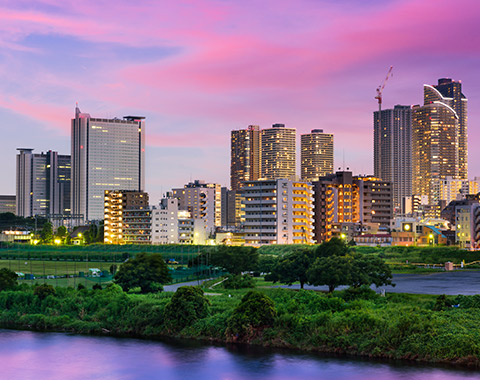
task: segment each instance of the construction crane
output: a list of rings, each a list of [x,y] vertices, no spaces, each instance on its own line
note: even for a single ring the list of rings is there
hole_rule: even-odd
[[[384,164],[382,160],[382,153],[381,144],[383,132],[381,123],[382,119],[381,111],[382,107],[382,93],[387,81],[392,75],[393,66],[390,66],[386,76],[380,86],[378,86],[376,90],[377,94],[374,98],[378,100],[379,109],[378,118],[378,130],[375,131],[374,136],[374,140],[375,148],[376,152],[374,160],[374,174],[375,176],[384,180],[390,180],[384,177]]]
[[[380,86],[378,86],[376,90],[377,94],[374,98],[378,100],[379,107],[379,111],[381,111],[382,100],[382,96],[383,90],[385,86],[388,79],[392,76],[393,76],[392,69],[393,71],[393,66],[390,66],[390,67],[385,78]]]

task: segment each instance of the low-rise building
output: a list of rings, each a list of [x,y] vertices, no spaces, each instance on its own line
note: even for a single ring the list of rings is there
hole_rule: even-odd
[[[148,193],[130,190],[105,190],[105,197],[104,228],[104,243],[109,244],[150,244],[151,234],[151,220]]]
[[[313,191],[310,183],[285,179],[269,180],[245,181],[242,192],[244,203],[245,221],[244,225],[245,239],[245,244],[249,245],[258,246],[265,244],[313,244]]]

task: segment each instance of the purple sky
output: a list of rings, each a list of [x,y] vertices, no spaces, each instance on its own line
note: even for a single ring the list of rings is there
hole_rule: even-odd
[[[15,194],[15,156],[17,147],[32,147],[37,152],[51,149],[70,154],[70,123],[77,100],[81,110],[95,117],[120,117],[131,114],[147,116],[147,188],[153,204],[166,191],[194,178],[229,185],[230,131],[256,123],[266,128],[277,122],[296,128],[298,135],[319,127],[335,135],[335,167],[342,166],[342,161],[357,174],[373,173],[373,153],[372,112],[377,109],[374,90],[382,81],[390,65],[394,65],[394,74],[384,89],[384,109],[399,104],[420,104],[423,99],[423,83],[436,84],[440,76],[462,80],[464,92],[469,99],[469,177],[480,176],[480,152],[476,148],[480,140],[480,35],[479,31],[480,5],[479,0],[404,0],[400,1],[354,0],[244,0],[138,1],[126,0],[0,0],[0,119],[3,125],[0,152],[3,170],[0,194]]]

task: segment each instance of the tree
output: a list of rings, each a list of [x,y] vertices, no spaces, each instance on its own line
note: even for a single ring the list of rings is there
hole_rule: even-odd
[[[279,260],[277,256],[270,255],[266,254],[260,254],[258,260],[257,271],[261,273],[271,273],[273,269],[278,262]]]
[[[327,257],[318,257],[307,272],[307,278],[309,283],[317,286],[328,285],[330,294],[337,287],[341,285],[349,285],[351,281],[352,262],[352,258],[348,256],[341,256],[334,255]]]
[[[350,284],[354,287],[359,287],[363,285],[370,285],[374,284],[378,287],[384,285],[392,285],[392,275],[390,267],[378,256],[370,255],[355,254],[353,257],[350,279]]]
[[[224,269],[233,274],[239,274],[245,271],[253,271],[256,269],[258,261],[258,254],[257,249],[253,247],[237,246],[227,246],[223,245],[221,246],[217,246],[215,250],[203,253],[198,257],[194,259],[193,263],[203,263],[224,268]]]
[[[57,237],[63,241],[65,241],[64,240],[68,234],[68,231],[66,227],[64,226],[59,226],[56,232],[56,237]]]
[[[203,291],[200,287],[194,286],[184,286],[177,289],[177,290],[165,308],[165,318],[167,327],[171,330],[175,331],[179,331],[200,319],[207,317],[209,313],[209,308],[210,302],[204,295]]]
[[[171,282],[171,277],[169,273],[168,267],[161,255],[157,254],[148,255],[145,253],[140,253],[134,258],[130,259],[125,263],[123,264],[115,275],[115,282],[122,287],[125,292],[136,287],[140,287],[142,293],[148,293],[157,291],[162,287],[159,285]]]
[[[51,243],[53,239],[53,226],[51,222],[49,221],[43,225],[43,226],[40,232],[40,238],[43,243]]]
[[[234,340],[250,340],[256,336],[264,328],[273,326],[277,313],[273,300],[267,296],[257,291],[249,291],[242,299],[240,303],[236,308],[227,323],[227,334],[232,335]]]
[[[315,257],[320,257],[341,256],[346,256],[350,251],[349,247],[345,243],[344,239],[335,238],[331,238],[331,239],[321,244],[316,248],[315,253]]]
[[[13,289],[17,284],[17,274],[13,271],[12,271],[7,268],[1,268],[0,271],[0,291]]]
[[[34,291],[34,295],[35,295],[40,299],[42,300],[46,298],[50,295],[54,295],[57,293],[56,292],[55,288],[51,285],[46,284],[42,284],[35,287]]]
[[[308,281],[307,276],[307,271],[312,262],[312,256],[309,249],[303,248],[296,248],[294,251],[281,258],[273,268],[270,275],[266,275],[265,279],[290,285],[295,282],[299,281],[301,289],[304,289],[304,284]]]

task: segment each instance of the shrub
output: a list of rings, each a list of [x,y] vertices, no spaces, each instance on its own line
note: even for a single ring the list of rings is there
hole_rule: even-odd
[[[380,298],[378,294],[368,286],[364,286],[358,287],[350,287],[340,292],[339,296],[346,301],[351,301],[356,299],[373,300]]]
[[[165,324],[168,329],[172,331],[179,331],[192,324],[196,321],[206,317],[209,313],[209,300],[205,297],[201,288],[194,286],[183,286],[178,289],[165,308]]]
[[[433,310],[436,311],[446,310],[452,307],[452,302],[447,298],[445,294],[442,295],[438,296],[435,303],[433,307]]]
[[[17,282],[17,274],[7,268],[1,268],[0,271],[0,291],[5,290],[13,289],[16,286]]]
[[[34,291],[34,295],[38,296],[38,298],[42,300],[46,298],[50,295],[54,295],[57,293],[56,292],[55,288],[51,285],[46,284],[42,284],[35,287]]]
[[[227,334],[232,336],[232,340],[250,340],[260,334],[263,329],[273,326],[277,314],[274,302],[267,296],[257,291],[249,291],[242,299],[240,303],[235,309],[227,324]]]
[[[235,289],[250,288],[254,288],[255,286],[255,282],[251,275],[246,274],[244,275],[229,275],[225,281],[223,283],[224,288],[227,289]]]

